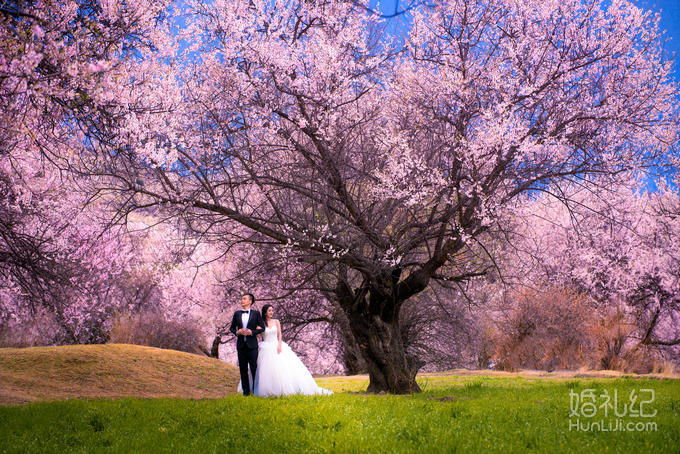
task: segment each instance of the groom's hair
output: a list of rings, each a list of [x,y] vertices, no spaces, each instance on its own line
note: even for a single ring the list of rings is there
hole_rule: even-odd
[[[253,294],[251,293],[245,293],[245,296],[248,296],[251,302],[251,305],[254,305],[255,303],[255,298]]]

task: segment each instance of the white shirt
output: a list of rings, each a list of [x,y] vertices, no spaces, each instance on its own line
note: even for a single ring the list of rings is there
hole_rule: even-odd
[[[250,310],[242,312],[241,317],[242,321],[242,325],[243,329],[247,329],[247,324],[249,320],[249,318]]]

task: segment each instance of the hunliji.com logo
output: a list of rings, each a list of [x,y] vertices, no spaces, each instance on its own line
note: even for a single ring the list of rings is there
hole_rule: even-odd
[[[618,390],[614,390],[612,394],[607,390],[602,390],[598,396],[596,389],[588,388],[578,393],[570,390],[569,394],[570,402],[569,431],[618,431],[622,432],[629,431],[657,431],[657,423],[649,419],[656,416],[658,410],[650,408],[655,399],[655,393],[653,389],[646,389],[632,390],[626,400],[625,396],[619,397]]]

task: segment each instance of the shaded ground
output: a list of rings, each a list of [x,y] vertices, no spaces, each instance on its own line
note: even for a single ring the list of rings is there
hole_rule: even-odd
[[[21,348],[0,348],[0,405],[10,405],[75,398],[102,398],[135,397],[142,398],[173,397],[194,399],[223,397],[235,393],[238,381],[238,369],[234,366],[218,360],[188,353],[142,346],[122,344],[108,344]]]

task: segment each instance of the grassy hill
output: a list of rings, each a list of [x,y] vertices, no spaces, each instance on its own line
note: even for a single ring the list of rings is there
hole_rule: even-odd
[[[60,400],[72,398],[104,398],[127,397],[150,398],[156,397],[201,398],[218,398],[235,393],[239,379],[237,367],[218,360],[183,352],[126,344],[108,344],[21,348],[0,348],[0,406],[50,400]]]

